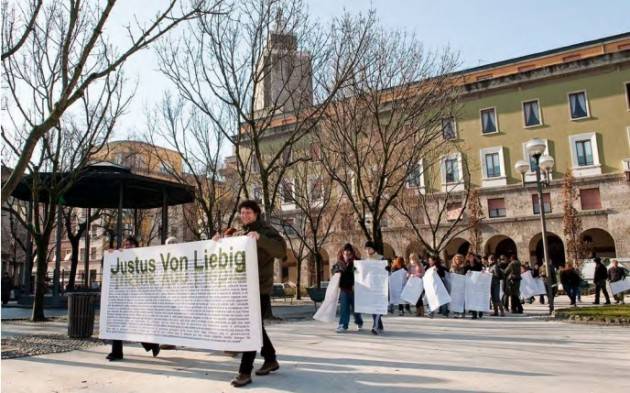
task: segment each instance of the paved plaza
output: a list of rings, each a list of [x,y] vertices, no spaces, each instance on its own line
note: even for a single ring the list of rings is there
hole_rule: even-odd
[[[384,319],[386,331],[383,336],[374,337],[367,331],[338,334],[334,332],[335,325],[308,320],[270,324],[268,331],[278,351],[281,370],[275,375],[255,378],[254,383],[242,390],[260,392],[589,392],[627,392],[630,386],[630,330],[626,327],[587,325],[550,321],[540,315],[546,310],[541,305],[526,305],[527,315],[473,320],[389,316]],[[110,346],[98,345],[71,352],[2,360],[2,391],[14,393],[29,392],[152,392],[224,392],[237,390],[227,384],[238,368],[238,360],[218,352],[190,349],[162,351],[158,358],[153,358],[134,343],[125,347],[125,361],[110,363],[104,359]]]

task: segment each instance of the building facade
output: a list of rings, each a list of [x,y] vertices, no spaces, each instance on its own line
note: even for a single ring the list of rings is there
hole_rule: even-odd
[[[513,254],[532,264],[542,260],[542,239],[539,215],[540,207],[536,190],[532,158],[526,153],[525,144],[533,138],[543,139],[547,147],[545,153],[554,158],[555,164],[549,175],[542,202],[546,214],[550,260],[558,266],[567,260],[566,243],[563,233],[563,177],[568,172],[573,175],[577,198],[573,203],[582,222],[581,238],[589,256],[614,257],[630,257],[630,32],[465,70],[454,76],[461,80],[461,106],[453,118],[442,119],[443,137],[449,139],[459,147],[458,152],[445,152],[440,166],[442,186],[464,184],[461,177],[467,172],[471,175],[468,184],[478,190],[483,219],[480,225],[480,253]],[[400,255],[407,257],[411,251],[423,253],[423,248],[402,220],[392,211],[383,227],[386,256]],[[344,218],[339,215],[335,232],[326,246],[324,274],[326,279],[330,263],[345,242],[362,245],[365,239],[357,227],[343,222]],[[297,263],[291,255],[276,268],[276,281],[294,281],[297,275]],[[444,251],[444,257],[466,252],[470,244],[469,233],[463,232],[448,243]],[[418,175],[407,187],[423,193],[426,186],[421,161]],[[302,263],[302,284],[312,283],[310,263]],[[531,168],[522,176],[514,167],[518,160],[529,162]]]

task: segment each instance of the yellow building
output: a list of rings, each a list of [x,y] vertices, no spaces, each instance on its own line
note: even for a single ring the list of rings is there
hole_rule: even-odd
[[[442,185],[463,183],[461,179],[466,162],[470,171],[470,185],[478,189],[484,218],[481,225],[481,253],[516,253],[521,260],[534,263],[543,259],[538,199],[530,159],[526,152],[525,143],[535,137],[544,140],[547,147],[545,153],[553,157],[556,163],[549,176],[549,186],[544,190],[543,203],[547,218],[550,260],[559,265],[566,259],[562,220],[563,212],[562,184],[564,174],[569,171],[574,175],[578,196],[574,204],[582,221],[582,237],[592,255],[630,257],[630,32],[460,71],[457,76],[462,80],[461,109],[454,119],[443,119],[443,135],[459,146],[461,153],[445,154],[440,167]],[[407,256],[412,250],[422,252],[422,248],[404,223],[392,211],[391,218],[383,229],[386,253]],[[358,228],[349,228],[339,216],[338,231],[327,246],[326,256],[335,256],[343,243],[361,244],[365,240]],[[444,252],[447,256],[466,251],[469,244],[468,231],[450,241]],[[295,263],[285,263],[283,268],[277,268],[277,280],[284,281],[295,278]],[[530,163],[530,168],[524,175],[525,185],[515,165],[520,159]],[[411,188],[428,187],[423,175],[419,175]],[[283,127],[287,121],[281,120],[278,126]]]

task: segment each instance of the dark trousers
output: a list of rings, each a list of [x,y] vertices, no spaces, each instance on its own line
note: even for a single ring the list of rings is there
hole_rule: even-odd
[[[262,329],[263,341],[263,345],[260,352],[265,361],[276,361],[276,352],[267,334],[263,324]],[[239,373],[246,374],[251,374],[256,356],[256,351],[252,351],[248,352],[243,352],[239,369]],[[261,309],[261,315],[266,315],[267,311],[271,315],[271,304],[269,295],[260,295]]]
[[[121,340],[113,340],[112,343],[112,353],[113,355],[122,357],[123,355],[123,341]],[[141,344],[145,350],[146,351],[148,351],[159,348],[159,344],[150,343],[146,343],[142,342]]]
[[[599,303],[600,301],[600,291],[603,291],[604,296],[606,300],[606,303],[610,303],[610,298],[606,288],[606,280],[602,280],[595,282],[595,303]]]

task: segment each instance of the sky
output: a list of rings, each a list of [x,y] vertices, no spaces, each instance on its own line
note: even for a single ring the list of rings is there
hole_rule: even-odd
[[[353,13],[366,12],[371,8],[375,9],[380,22],[387,28],[413,32],[428,50],[448,47],[460,53],[461,68],[468,68],[630,31],[630,0],[531,0],[527,1],[497,0],[305,0],[312,15],[324,22],[342,14],[344,10]],[[132,58],[124,67],[132,83],[137,83],[137,91],[129,110],[119,122],[116,139],[124,139],[130,135],[142,133],[145,126],[145,111],[156,103],[163,91],[168,88],[168,82],[157,72],[157,61],[151,50],[145,50]],[[111,17],[113,41],[122,45],[125,41],[120,29],[116,30],[113,26],[124,26],[134,17],[143,20],[155,13],[155,4],[164,0],[136,0],[132,2],[120,2]]]

